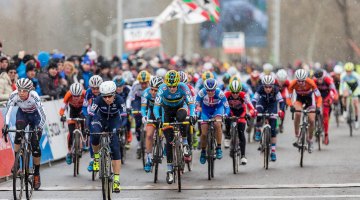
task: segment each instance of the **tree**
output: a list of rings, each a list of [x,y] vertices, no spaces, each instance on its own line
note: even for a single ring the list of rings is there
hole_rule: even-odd
[[[348,2],[347,0],[338,0],[336,1],[338,5],[338,6],[343,17],[344,27],[346,39],[345,41],[346,41],[348,45],[349,53],[348,59],[351,61],[355,60],[354,59],[354,52],[351,43],[351,41],[354,41],[353,36],[351,31],[351,27],[349,21],[349,17]]]

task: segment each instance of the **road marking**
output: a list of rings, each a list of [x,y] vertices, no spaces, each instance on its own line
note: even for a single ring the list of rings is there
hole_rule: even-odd
[[[182,186],[182,190],[216,190],[223,189],[223,190],[230,189],[228,190],[237,189],[292,189],[315,188],[341,188],[360,187],[360,183],[344,183],[342,184],[285,184],[263,185],[205,185],[185,186],[187,185]],[[40,190],[45,191],[88,191],[101,190],[101,186],[75,186],[77,187],[71,186],[50,186],[46,187],[41,187]],[[122,190],[177,190],[177,184],[171,185],[173,186],[157,185],[133,186],[122,186]],[[12,191],[12,187],[0,187],[0,191]]]

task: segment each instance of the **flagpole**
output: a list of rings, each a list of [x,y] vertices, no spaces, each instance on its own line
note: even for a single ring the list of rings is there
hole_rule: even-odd
[[[123,10],[122,8],[123,4],[123,0],[117,0],[117,49],[117,56],[119,56],[121,60],[122,57],[123,49]]]
[[[178,35],[177,33],[177,55],[179,55],[179,56],[183,54],[183,44],[184,32],[183,28],[184,30],[184,20],[183,18],[179,18],[178,22],[177,31]]]

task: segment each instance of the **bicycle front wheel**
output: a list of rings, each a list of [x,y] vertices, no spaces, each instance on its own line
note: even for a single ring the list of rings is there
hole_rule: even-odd
[[[33,176],[31,171],[30,170],[30,154],[31,156],[30,150],[27,150],[28,152],[25,151],[24,154],[24,160],[23,164],[25,165],[25,185],[26,197],[27,199],[31,199],[33,191]]]
[[[145,156],[145,133],[143,129],[141,129],[140,141],[141,149],[141,154],[143,166],[144,169],[146,163]]]
[[[316,129],[316,139],[318,143],[318,150],[321,151],[322,145],[322,140],[323,120],[321,115],[316,115],[315,125]]]
[[[13,196],[15,200],[22,199],[22,195],[24,188],[24,167],[23,162],[24,164],[23,154],[19,152],[15,154],[15,159],[12,171],[13,185]]]
[[[264,167],[267,171],[269,164],[270,148],[270,139],[271,131],[269,127],[265,127],[262,134],[262,144],[264,152],[263,157],[264,155]]]
[[[231,126],[230,132],[231,136],[231,151],[233,167],[233,172],[234,174],[238,173],[239,161],[239,156],[238,151],[237,153],[238,147],[237,132],[235,127]]]
[[[350,135],[352,138],[353,132],[353,116],[352,118],[353,112],[353,108],[352,103],[353,102],[349,101],[349,107],[348,111],[347,122],[349,126]]]
[[[73,161],[73,168],[74,166],[73,172],[73,176],[76,177],[79,172],[79,162],[80,146],[80,134],[82,133],[77,131],[79,130],[75,130],[73,134],[74,135],[74,139],[73,146],[74,144]]]
[[[303,162],[305,147],[306,144],[305,143],[307,129],[305,128],[301,128],[300,137],[301,137],[300,141],[301,139],[300,151],[301,155],[300,156],[300,166],[303,167]]]
[[[212,163],[214,162],[214,151],[212,143],[212,134],[211,130],[210,130],[207,137],[207,155],[208,171],[208,180],[211,180],[212,176],[211,171],[212,173],[212,165],[213,167]]]
[[[104,200],[110,200],[112,191],[110,176],[111,174],[111,164],[110,155],[105,152],[107,151],[103,151],[101,154],[101,162],[100,160],[101,166],[101,174],[100,172],[102,183],[102,195]]]

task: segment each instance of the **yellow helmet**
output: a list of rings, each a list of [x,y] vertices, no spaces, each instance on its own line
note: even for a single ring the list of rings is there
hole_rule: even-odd
[[[236,81],[235,80],[239,82],[241,82],[240,78],[241,77],[237,75],[233,75],[230,79],[229,82],[231,85],[232,81]]]
[[[344,70],[347,71],[353,71],[354,69],[354,64],[350,62],[347,62],[344,66]]]
[[[205,80],[210,78],[214,78],[214,76],[212,72],[210,71],[206,71],[204,72],[203,72],[202,76],[202,80],[205,81]]]
[[[149,82],[151,77],[150,73],[144,70],[142,72],[141,70],[137,76],[137,79],[140,83]]]
[[[168,86],[177,86],[179,84],[180,80],[180,76],[178,72],[174,70],[171,70],[167,72],[165,76],[165,84]]]

